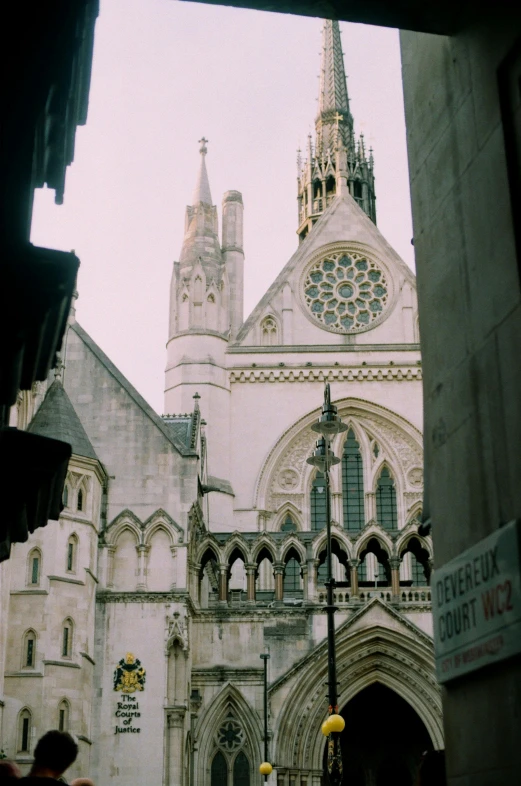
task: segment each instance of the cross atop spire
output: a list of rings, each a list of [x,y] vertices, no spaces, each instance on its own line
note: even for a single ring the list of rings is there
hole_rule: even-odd
[[[322,32],[322,49],[318,111],[318,115],[316,119],[317,148],[325,153],[341,142],[347,148],[353,129],[353,120],[350,111],[339,25],[337,20],[325,20]]]
[[[199,151],[201,155],[201,161],[195,188],[192,200],[192,205],[195,206],[201,202],[208,205],[212,206],[212,201],[208,177],[206,168],[205,159],[207,152],[207,146],[208,140],[203,136],[199,141],[200,147]]]
[[[374,161],[372,155],[367,160],[363,138],[357,143],[355,138],[353,117],[350,110],[339,24],[337,20],[324,20],[322,31],[322,47],[318,112],[315,122],[315,145],[308,136],[307,161],[299,153],[298,160],[298,235],[302,241],[316,222],[337,197],[351,196],[372,221],[376,222],[374,179],[373,169]]]

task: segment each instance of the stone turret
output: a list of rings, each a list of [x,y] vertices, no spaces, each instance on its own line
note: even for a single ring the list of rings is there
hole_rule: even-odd
[[[230,337],[234,339],[243,321],[244,262],[243,239],[243,208],[242,195],[237,191],[227,191],[223,197],[222,232],[222,254],[229,281],[230,291],[229,299],[230,307]]]
[[[367,156],[362,134],[357,144],[354,131],[354,122],[350,109],[338,21],[325,20],[323,30],[323,41],[318,112],[315,123],[315,145],[310,134],[308,138],[307,158],[302,158],[300,150],[297,158],[298,178],[298,235],[302,241],[321,215],[336,196],[349,193],[372,220],[376,223],[376,215],[372,150]]]
[[[179,261],[174,263],[171,287],[170,318],[169,339],[178,334],[186,331],[199,332],[213,331],[224,335],[228,334],[230,323],[228,304],[228,290],[225,267],[218,236],[218,225],[217,208],[213,205],[206,166],[207,142],[204,138],[200,141],[201,161],[193,196],[192,205],[187,206],[185,220],[185,233]]]
[[[243,320],[243,207],[241,193],[229,190],[223,197],[223,229],[222,248],[219,242],[217,208],[213,205],[206,166],[207,140],[203,138],[200,142],[201,160],[192,202],[186,209],[185,232],[179,261],[174,262],[171,287],[169,335],[167,346],[167,363],[165,379],[165,413],[181,413],[191,411],[194,393],[199,393],[201,414],[208,424],[208,443],[213,447],[208,456],[208,471],[211,476],[228,479],[230,389],[225,359],[225,353],[230,339],[235,336]],[[226,516],[231,514],[231,496],[226,495]],[[219,457],[216,466],[211,463]]]

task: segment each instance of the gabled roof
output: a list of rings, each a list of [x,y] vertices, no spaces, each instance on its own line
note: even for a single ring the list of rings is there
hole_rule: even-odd
[[[375,597],[355,612],[342,624],[336,630],[337,649],[339,649],[342,642],[346,641],[349,634],[361,629],[374,632],[382,628],[397,626],[408,633],[411,639],[404,638],[403,644],[407,647],[407,641],[415,640],[425,651],[433,654],[433,640],[428,634],[392,606]],[[299,661],[273,682],[269,689],[270,694],[275,692],[279,686],[311,664],[316,663],[317,658],[327,652],[327,638],[321,641]],[[387,626],[381,623],[387,617]]]
[[[332,242],[331,234],[328,230],[329,224],[340,219],[342,225],[341,236],[335,230],[335,242],[362,243],[375,249],[385,260],[390,267],[398,270],[412,286],[416,287],[415,275],[384,237],[376,226],[348,193],[347,195],[337,196],[324,212],[269,288],[243,324],[234,343],[239,345],[247,336],[258,320],[263,316],[271,301],[288,280],[296,268],[303,267],[317,250]]]
[[[183,442],[152,408],[117,368],[88,334],[76,321],[71,326],[71,328],[90,350],[97,359],[104,367],[108,373],[112,375],[121,387],[148,418],[163,435],[176,449],[182,456],[193,456],[197,455],[195,450],[187,447]]]
[[[80,420],[69,398],[60,381],[55,380],[47,391],[44,400],[30,424],[27,430],[32,433],[60,440],[71,445],[73,454],[95,460],[99,460]]]

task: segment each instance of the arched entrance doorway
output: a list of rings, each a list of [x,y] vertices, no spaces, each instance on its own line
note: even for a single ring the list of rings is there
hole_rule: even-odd
[[[431,739],[422,721],[411,706],[392,690],[377,682],[360,691],[341,711],[346,723],[341,739],[343,756],[344,784],[350,786],[413,786],[418,763],[422,752],[432,748]],[[327,745],[324,752],[324,765],[327,751]]]

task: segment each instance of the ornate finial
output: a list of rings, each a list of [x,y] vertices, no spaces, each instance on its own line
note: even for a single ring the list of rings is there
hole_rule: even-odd
[[[198,392],[197,391],[193,396],[193,399],[197,401],[202,397],[198,394]]]
[[[209,140],[207,140],[204,136],[198,141],[201,146],[199,150],[199,151],[202,155],[206,155],[207,153],[207,144]]]

